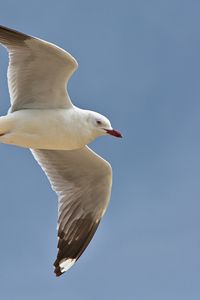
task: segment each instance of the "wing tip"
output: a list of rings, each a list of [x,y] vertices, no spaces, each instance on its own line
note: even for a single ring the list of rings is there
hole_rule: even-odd
[[[56,277],[58,277],[62,275],[72,267],[76,261],[76,259],[72,258],[65,258],[60,261],[57,259],[54,264],[55,267],[54,272],[56,275]]]
[[[0,42],[6,45],[7,43],[9,44],[13,42],[15,43],[24,41],[28,39],[32,39],[32,37],[28,35],[13,29],[7,27],[0,24]]]
[[[57,278],[58,277],[59,277],[65,273],[62,273],[59,267],[58,267],[56,268],[55,268],[54,272]]]
[[[89,214],[83,218],[78,219],[76,222],[75,227],[71,229],[71,235],[75,229],[73,238],[69,236],[69,231],[66,237],[64,232],[60,227],[58,230],[58,238],[59,236],[58,245],[59,252],[58,250],[57,258],[54,263],[55,268],[54,272],[58,278],[60,276],[72,267],[82,254],[87,247],[91,240],[101,220],[95,218],[90,214]]]

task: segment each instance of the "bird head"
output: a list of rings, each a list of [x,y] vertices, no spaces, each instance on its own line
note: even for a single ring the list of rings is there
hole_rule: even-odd
[[[110,135],[115,137],[122,138],[122,134],[118,131],[112,128],[110,121],[104,116],[98,113],[94,112],[90,112],[89,116],[88,121],[91,127],[92,131],[96,133],[98,137],[99,136],[106,135]]]

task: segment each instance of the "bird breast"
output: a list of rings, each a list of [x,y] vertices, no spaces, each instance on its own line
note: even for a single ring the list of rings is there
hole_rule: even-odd
[[[64,150],[69,150],[78,149],[84,146],[90,138],[84,133],[83,128],[80,131],[74,119],[74,112],[66,109],[45,109],[41,110],[33,109],[26,109],[14,112],[0,118],[0,142],[8,144],[12,144],[26,148],[41,149]]]

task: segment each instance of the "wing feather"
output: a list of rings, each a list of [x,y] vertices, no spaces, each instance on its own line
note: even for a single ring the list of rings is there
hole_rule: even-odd
[[[82,149],[70,151],[40,150],[31,150],[34,156],[46,174],[51,184],[53,189],[58,194],[58,253],[57,258],[54,264],[56,276],[59,276],[69,268],[81,255],[86,248],[93,236],[106,209],[109,202],[112,182],[112,171],[110,165],[86,146]],[[66,263],[67,267],[63,267]]]
[[[40,109],[45,108],[67,108],[72,106],[70,99],[66,90],[66,85],[69,79],[78,66],[76,60],[67,52],[53,44],[47,42],[16,31],[2,26],[0,26],[0,43],[7,48],[9,54],[8,83],[11,101],[11,112],[21,109],[32,108],[36,108]]]

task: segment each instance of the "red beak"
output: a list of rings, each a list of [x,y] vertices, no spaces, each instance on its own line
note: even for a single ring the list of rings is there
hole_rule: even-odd
[[[111,135],[119,138],[122,138],[122,134],[120,132],[113,129],[111,130],[106,129],[106,132]]]

